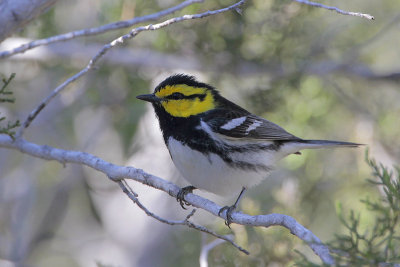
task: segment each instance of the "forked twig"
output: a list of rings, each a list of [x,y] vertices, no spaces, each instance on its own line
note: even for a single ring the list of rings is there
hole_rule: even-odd
[[[125,180],[119,180],[115,182],[117,182],[125,194],[142,210],[149,216],[163,223],[171,225],[185,225],[189,227],[197,230],[211,235],[221,240],[229,242],[231,244],[239,250],[249,256],[249,252],[235,243],[232,239],[226,236],[220,235],[209,229],[203,226],[195,224],[189,220],[195,213],[197,209],[194,209],[188,214],[184,220],[168,220],[157,215],[151,212],[139,201],[138,196],[130,187]]]

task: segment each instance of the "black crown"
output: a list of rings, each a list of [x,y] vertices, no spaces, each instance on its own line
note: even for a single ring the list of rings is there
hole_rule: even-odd
[[[165,87],[166,86],[170,86],[174,85],[183,84],[194,87],[203,87],[207,88],[211,90],[215,90],[215,88],[205,83],[199,82],[198,82],[194,76],[187,75],[183,74],[176,74],[169,77],[162,82],[155,88],[155,92],[159,91],[160,89]]]

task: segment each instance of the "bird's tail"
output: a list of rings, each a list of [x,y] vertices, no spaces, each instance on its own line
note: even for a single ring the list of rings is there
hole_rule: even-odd
[[[305,146],[301,149],[310,149],[336,147],[358,147],[363,145],[363,144],[348,142],[337,141],[325,140],[302,140],[298,142],[302,144]]]
[[[304,149],[312,149],[325,148],[346,147],[358,147],[364,144],[348,142],[337,141],[325,140],[306,140],[300,139],[290,142],[286,143],[282,148],[281,152],[283,157],[288,155],[291,154],[301,154],[300,151]]]

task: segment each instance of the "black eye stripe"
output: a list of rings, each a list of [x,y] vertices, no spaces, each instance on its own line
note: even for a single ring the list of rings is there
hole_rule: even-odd
[[[202,101],[205,99],[206,95],[207,94],[194,94],[186,96],[181,93],[177,92],[174,93],[165,97],[167,99],[173,100],[188,99],[192,99],[199,98],[201,102]]]
[[[205,99],[206,95],[207,94],[192,94],[194,95],[185,96],[186,99],[190,99],[199,98],[201,102],[202,101]]]
[[[165,98],[169,99],[174,100],[184,99],[185,97],[186,96],[181,93],[177,92],[174,93],[172,93],[172,94],[165,97]]]

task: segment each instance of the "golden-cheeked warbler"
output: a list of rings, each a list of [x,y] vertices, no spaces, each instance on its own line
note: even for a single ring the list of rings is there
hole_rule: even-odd
[[[232,219],[231,214],[235,209],[244,191],[248,188],[258,184],[266,177],[273,168],[277,161],[291,154],[300,154],[299,150],[330,147],[356,147],[360,145],[355,143],[323,140],[304,140],[289,133],[279,126],[265,119],[252,114],[243,108],[222,97],[216,89],[208,84],[197,81],[193,76],[179,74],[168,77],[156,87],[153,94],[139,95],[138,99],[151,102],[157,115],[164,140],[175,165],[182,175],[191,185],[180,189],[177,199],[183,207],[185,195],[195,189],[202,189],[220,195],[235,194],[240,193],[234,205],[223,207],[220,212],[226,211],[226,225],[230,224]]]

